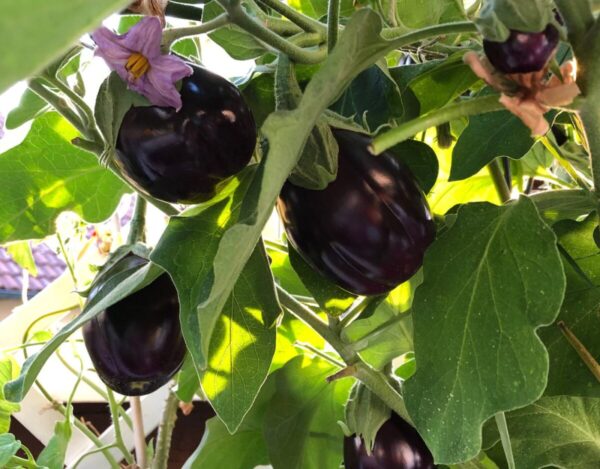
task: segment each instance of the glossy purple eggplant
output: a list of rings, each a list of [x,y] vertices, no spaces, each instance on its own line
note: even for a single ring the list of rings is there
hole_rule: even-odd
[[[187,203],[201,202],[212,197],[221,182],[240,171],[248,164],[255,148],[257,135],[253,117],[239,90],[232,84],[223,78],[197,66],[193,66],[193,75],[183,79],[181,88],[182,108],[178,113],[174,108],[154,106],[133,107],[126,113],[119,131],[115,161],[124,177],[139,191],[168,202]]]
[[[182,365],[186,349],[179,322],[179,303],[175,287],[167,274],[163,274],[149,285],[109,307],[83,326],[84,342],[98,375],[106,385],[118,393],[129,396],[149,394],[169,381]],[[106,274],[111,274],[127,269],[143,266],[148,260],[130,254],[116,263]],[[101,289],[106,280],[99,277],[91,289],[88,301]]]
[[[487,40],[483,40],[483,45],[486,56],[495,68],[500,71],[507,74],[538,72],[544,69],[558,45],[560,37],[558,29],[550,23],[543,32],[535,33],[516,31],[511,31],[509,38],[504,42],[499,42]]]
[[[416,430],[396,414],[392,413],[391,418],[384,423],[378,432],[370,455],[368,454],[363,440],[358,436],[346,437],[344,441],[344,465],[346,469],[430,469],[435,468],[432,455]]]
[[[277,206],[290,243],[312,267],[341,287],[355,294],[370,295],[386,293],[411,277],[421,267],[424,253],[435,237],[435,226],[425,197],[409,169],[396,158],[387,152],[373,157],[367,150],[370,140],[367,136],[349,131],[333,130],[339,147],[339,165],[337,178],[323,190],[308,190],[287,182],[281,191]]]

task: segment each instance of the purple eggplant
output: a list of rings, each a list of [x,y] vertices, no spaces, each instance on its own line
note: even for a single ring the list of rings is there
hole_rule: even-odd
[[[277,206],[290,243],[313,268],[344,289],[359,295],[373,295],[388,292],[411,277],[421,267],[424,253],[435,237],[435,225],[425,197],[409,169],[389,152],[374,157],[368,152],[369,138],[363,134],[342,130],[333,130],[339,147],[339,165],[337,178],[323,190],[309,190],[286,182],[280,194]]]
[[[124,177],[139,191],[164,201],[176,203],[195,203],[209,199],[214,195],[220,183],[243,169],[249,162],[255,148],[257,135],[254,119],[239,90],[225,79],[204,69],[193,65],[193,75],[182,80],[181,94],[183,106],[179,113],[173,108],[156,106],[132,107],[125,115],[119,131],[115,161]]]
[[[168,274],[163,274],[147,286],[104,310],[83,326],[84,342],[98,375],[107,386],[121,394],[131,396],[151,393],[169,381],[182,365],[186,350],[179,322],[179,302],[175,287]],[[93,283],[88,302],[102,289],[109,277],[117,272],[143,266],[148,260],[134,255],[129,255],[120,260]]]

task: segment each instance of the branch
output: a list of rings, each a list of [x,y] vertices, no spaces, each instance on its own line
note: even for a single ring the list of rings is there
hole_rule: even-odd
[[[496,158],[495,160],[488,164],[488,169],[493,181],[497,192],[503,204],[511,200],[511,191],[502,172],[502,169]]]
[[[169,390],[168,396],[166,400],[161,422],[158,432],[156,446],[156,452],[151,469],[167,469],[172,436],[176,421],[178,405],[179,401],[175,393]]]
[[[307,32],[315,32],[319,33],[324,37],[327,33],[327,27],[318,21],[302,14],[293,8],[284,3],[279,0],[258,0],[264,5],[270,8],[283,16]]]
[[[327,35],[327,39],[328,51],[331,51],[334,47],[337,41],[339,28],[340,0],[328,0],[328,12]]]
[[[462,101],[428,113],[394,128],[387,132],[375,138],[368,149],[374,154],[377,155],[399,143],[406,140],[419,133],[432,127],[463,117],[506,109],[498,100],[498,95],[492,95]]]
[[[161,46],[162,49],[168,51],[173,43],[183,38],[202,34],[210,32],[228,24],[230,22],[228,13],[224,13],[211,20],[196,26],[192,26],[179,28],[174,28],[168,29],[163,32],[163,36]]]

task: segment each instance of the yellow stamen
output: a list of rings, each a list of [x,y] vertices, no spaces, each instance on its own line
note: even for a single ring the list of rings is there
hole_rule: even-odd
[[[150,64],[148,60],[145,56],[141,54],[136,52],[131,55],[128,60],[125,66],[126,70],[131,73],[135,80],[144,75],[150,68]]]

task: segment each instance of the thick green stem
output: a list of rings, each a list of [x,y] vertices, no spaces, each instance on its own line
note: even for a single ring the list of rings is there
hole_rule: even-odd
[[[65,99],[55,93],[44,86],[43,80],[38,78],[30,80],[29,88],[49,104],[78,130],[78,132],[88,138],[94,138],[79,115],[69,106]]]
[[[172,436],[172,435],[177,417],[177,412],[179,401],[175,393],[169,391],[158,432],[156,447],[156,451],[152,466],[152,469],[167,469]]]
[[[589,0],[554,0],[566,24],[568,31],[569,39],[574,48],[584,45],[584,38],[587,32],[594,24],[594,18],[591,5]]]
[[[126,461],[130,465],[134,463],[134,460],[132,456],[123,439],[119,419],[119,408],[122,407],[118,405],[111,389],[107,387],[106,389],[106,393],[109,405],[109,408],[114,429],[115,435],[115,443],[123,455]]]
[[[428,113],[394,128],[387,132],[375,138],[369,148],[372,153],[377,155],[399,143],[408,139],[419,133],[431,128],[451,121],[456,119],[473,115],[496,111],[504,109],[503,105],[499,101],[498,95],[492,95],[462,101]]]
[[[340,0],[329,0],[328,3],[327,41],[328,51],[331,51],[334,47],[337,41],[339,28]]]
[[[137,194],[135,209],[130,224],[130,228],[127,240],[127,244],[134,244],[137,242],[145,242],[145,220],[147,204],[145,199],[138,195]]]
[[[504,412],[499,413],[495,414],[495,418],[498,429],[501,439],[502,446],[504,451],[508,467],[508,469],[516,469],[510,438],[507,425],[506,418]]]
[[[511,193],[510,189],[507,184],[500,165],[497,158],[488,164],[488,170],[492,179],[497,192],[499,197],[503,204],[511,200]]]
[[[264,26],[255,19],[251,17],[238,5],[234,7],[230,7],[226,3],[222,3],[224,7],[228,8],[229,17],[232,22],[241,28],[248,32],[267,45],[278,51],[285,53],[292,60],[298,63],[313,64],[321,62],[326,56],[326,50],[305,50],[291,43]]]
[[[270,8],[285,17],[304,30],[310,32],[316,32],[325,36],[327,32],[326,26],[316,20],[304,15],[280,0],[258,0],[264,5]]]
[[[381,35],[384,39],[393,41],[389,50],[402,47],[422,40],[438,36],[442,37],[453,34],[465,34],[478,32],[476,25],[470,21],[445,23],[420,29],[412,32],[403,27],[387,28],[382,30]]]
[[[270,30],[280,35],[289,36],[304,33],[306,32],[303,29],[291,22],[283,19],[267,15],[260,16],[260,18],[264,25]]]
[[[196,26],[168,29],[164,31],[161,46],[164,50],[168,51],[173,43],[185,37],[195,36],[213,31],[229,23],[229,16],[226,12],[211,20]]]
[[[38,469],[39,467],[36,463],[23,458],[21,458],[17,456],[12,456],[9,461],[10,466],[7,467],[13,467],[13,465],[17,466],[18,467],[22,467],[28,469]]]

